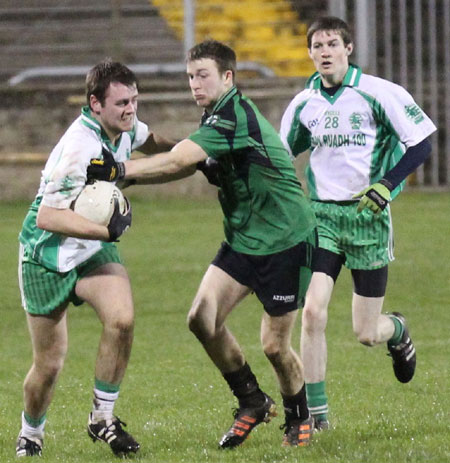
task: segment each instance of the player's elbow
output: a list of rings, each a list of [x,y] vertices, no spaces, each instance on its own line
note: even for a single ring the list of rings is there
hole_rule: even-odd
[[[51,225],[52,223],[51,214],[46,206],[41,206],[38,211],[38,213],[36,219],[36,223],[37,227],[44,230],[51,231]]]

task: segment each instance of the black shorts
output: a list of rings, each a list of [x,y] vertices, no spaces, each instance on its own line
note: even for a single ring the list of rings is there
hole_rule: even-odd
[[[252,289],[263,305],[266,312],[272,316],[281,316],[288,312],[298,309],[299,306],[303,307],[304,299],[311,277],[312,254],[317,241],[315,229],[310,239],[284,251],[278,253],[262,256],[258,256],[240,253],[233,250],[227,243],[223,243],[212,263],[221,269],[241,284]]]

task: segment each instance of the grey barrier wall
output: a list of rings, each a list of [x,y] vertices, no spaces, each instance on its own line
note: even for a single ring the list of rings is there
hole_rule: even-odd
[[[31,199],[37,191],[41,170],[49,153],[68,126],[79,115],[81,106],[85,104],[82,86],[68,87],[62,86],[49,92],[47,88],[0,88],[0,97],[3,103],[0,110],[0,198],[4,200],[23,199]],[[182,80],[175,89],[165,82],[158,86],[152,80],[152,86],[148,87],[142,82],[137,116],[156,132],[175,139],[182,139],[197,128],[201,117],[201,109],[197,107],[191,97],[187,83]],[[243,92],[253,99],[267,119],[278,129],[283,112],[291,99],[304,85],[304,79],[268,79],[257,78],[246,81],[237,82]],[[193,177],[168,184],[139,187],[133,187],[133,193],[177,194],[197,196],[207,195],[216,196],[216,189],[208,184],[201,173],[196,173]],[[305,159],[300,159],[295,164],[302,179]]]

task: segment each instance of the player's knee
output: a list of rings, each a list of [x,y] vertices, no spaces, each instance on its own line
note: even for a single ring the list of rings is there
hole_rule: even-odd
[[[123,333],[133,332],[134,328],[134,318],[133,314],[128,314],[123,316],[118,319],[115,325],[118,330]]]
[[[358,338],[358,341],[362,344],[366,346],[371,347],[375,346],[377,343],[375,342],[377,341],[372,338],[369,338],[366,337],[362,338]]]
[[[64,364],[65,357],[65,353],[61,352],[61,354],[57,356],[50,356],[46,358],[42,359],[35,359],[34,366],[33,366],[38,376],[45,387],[50,387],[56,380],[63,368]]]
[[[202,342],[206,342],[214,337],[215,331],[209,327],[206,323],[204,323],[203,319],[196,314],[188,314],[188,326],[191,332]]]
[[[190,331],[197,335],[197,332],[199,332],[201,327],[201,325],[198,314],[194,311],[191,309],[192,310],[188,313],[187,320],[187,324]]]
[[[304,307],[302,313],[302,327],[310,332],[319,331],[324,331],[326,327],[327,321],[327,311],[312,303],[307,303]]]
[[[274,339],[268,336],[268,337],[262,339],[262,346],[264,354],[273,365],[276,365],[281,363],[286,354],[286,350],[282,344],[276,339]]]
[[[188,314],[187,319],[187,323],[190,330],[196,337],[202,341],[206,341],[214,336],[215,332],[214,324],[208,322],[209,319],[207,315],[209,306],[208,302],[204,299],[197,299],[194,303],[191,309]]]
[[[133,336],[134,328],[134,317],[132,313],[127,314],[123,314],[119,317],[112,320],[108,320],[105,324],[105,331],[113,334],[117,339],[121,340],[121,339],[125,340]]]
[[[354,331],[354,332],[357,338],[360,343],[366,346],[371,347],[375,346],[377,343],[377,339],[375,334],[367,332],[363,332],[355,330]]]
[[[281,363],[283,358],[283,353],[281,349],[276,345],[268,345],[263,348],[264,353],[269,361],[270,361],[272,365],[276,365]]]

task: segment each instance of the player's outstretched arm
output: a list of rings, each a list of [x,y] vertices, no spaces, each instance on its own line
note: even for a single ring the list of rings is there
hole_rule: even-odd
[[[196,172],[197,163],[207,158],[207,154],[200,146],[188,139],[185,139],[177,144],[171,151],[153,155],[149,158],[143,158],[127,161],[124,163],[116,162],[112,157],[101,160],[92,160],[87,170],[88,179],[97,179],[109,181],[113,181],[122,179],[133,180],[140,184],[151,183],[164,183],[190,176]]]
[[[147,155],[150,155],[158,153],[170,151],[175,146],[177,142],[166,138],[153,132],[150,132],[148,137],[144,144],[137,149],[138,151]]]

